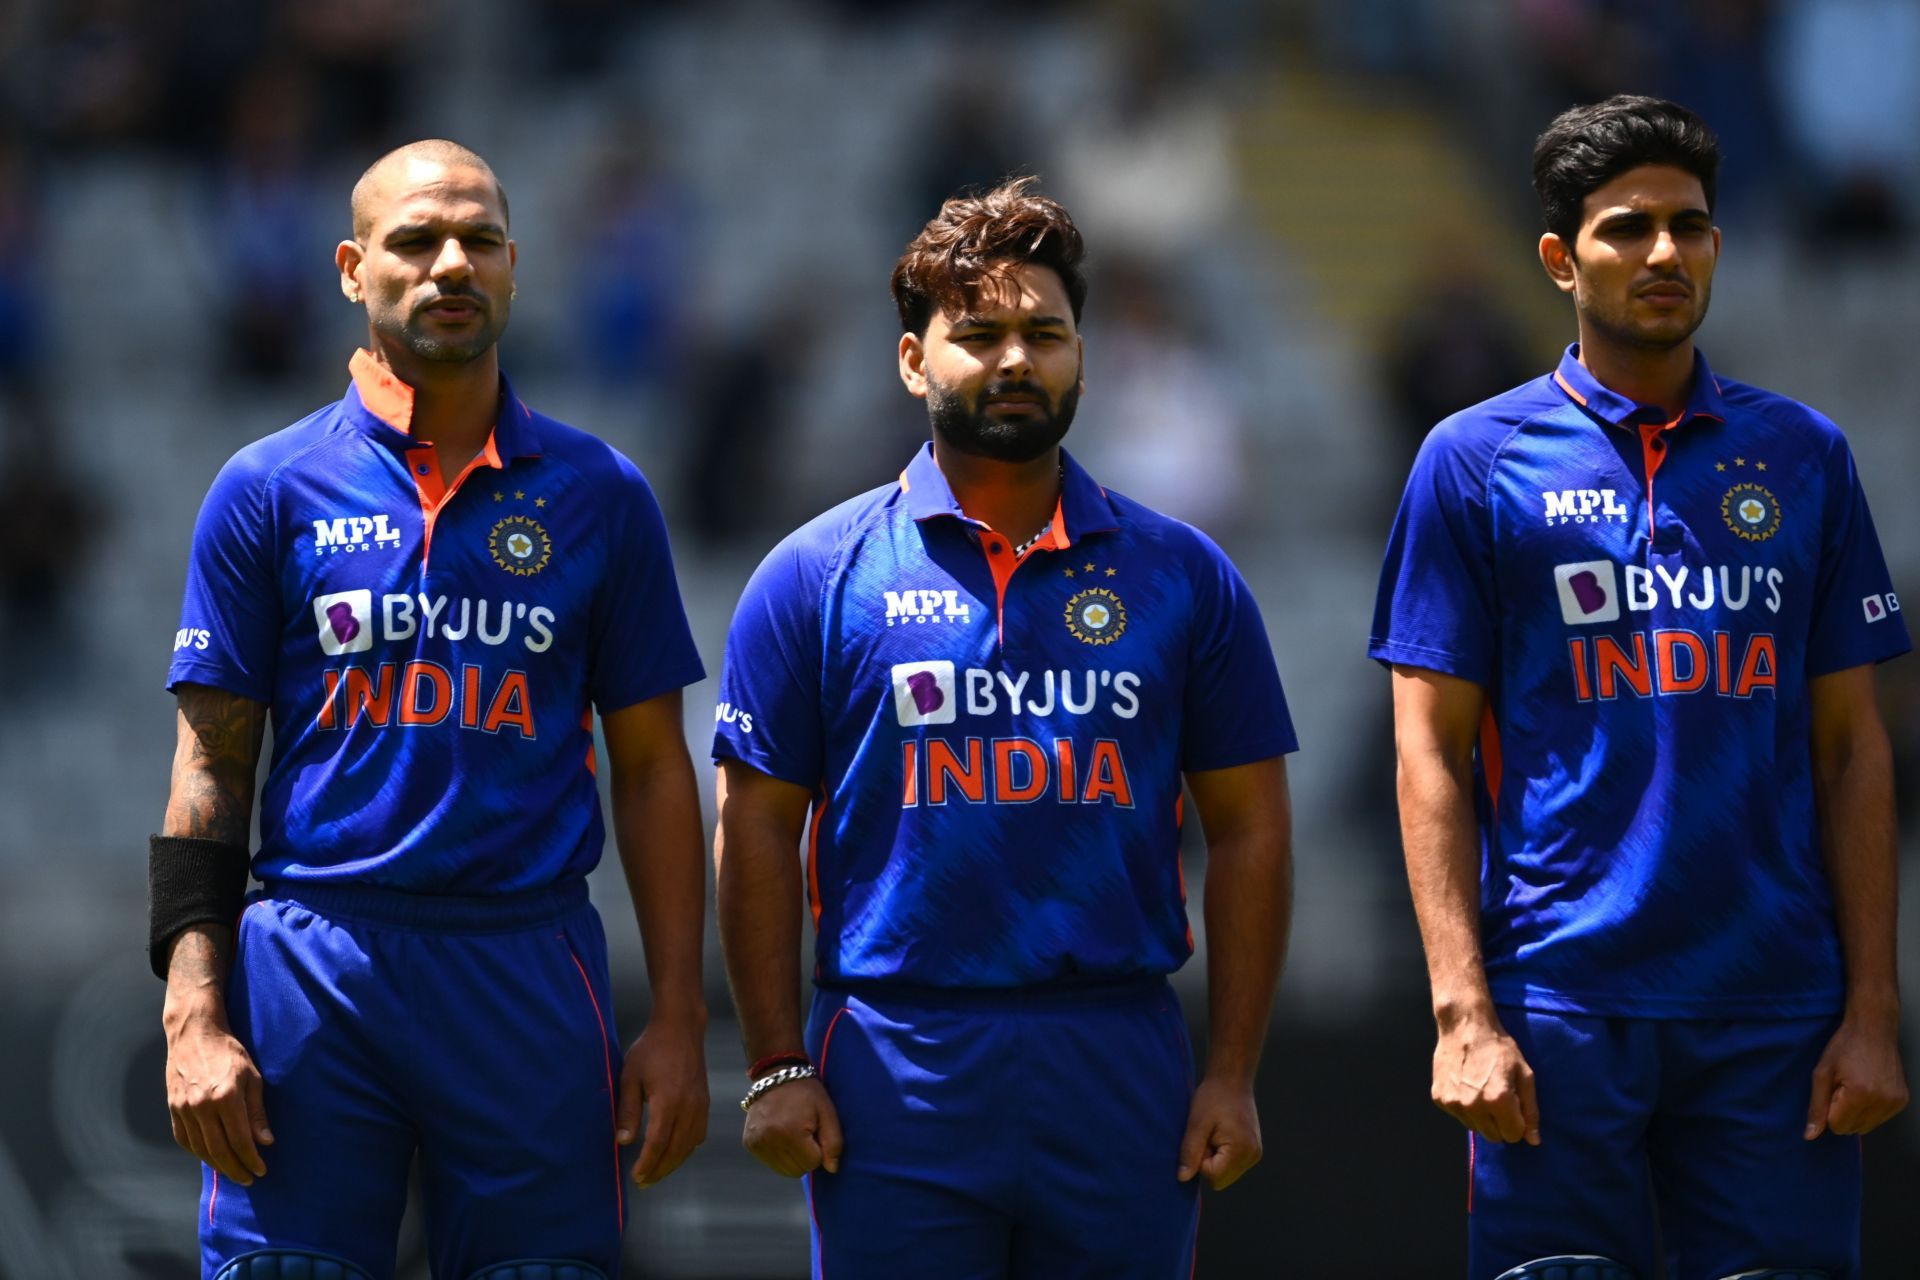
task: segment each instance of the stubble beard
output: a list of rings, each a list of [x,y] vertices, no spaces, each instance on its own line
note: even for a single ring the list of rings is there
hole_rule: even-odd
[[[507,326],[508,314],[506,305],[487,305],[481,311],[482,323],[472,334],[459,338],[438,336],[425,331],[425,308],[417,310],[396,328],[378,327],[418,359],[434,364],[465,364],[480,358],[497,345]]]
[[[1711,288],[1710,283],[1694,285],[1697,306],[1677,336],[1672,331],[1650,332],[1646,325],[1633,319],[1631,298],[1621,309],[1584,308],[1581,317],[1588,328],[1601,335],[1617,346],[1651,352],[1671,351],[1689,341],[1704,321],[1710,306]]]

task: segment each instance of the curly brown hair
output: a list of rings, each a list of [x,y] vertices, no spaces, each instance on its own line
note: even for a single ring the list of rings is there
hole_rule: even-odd
[[[1038,179],[1031,175],[1012,178],[984,193],[969,190],[946,200],[938,213],[909,244],[893,270],[890,289],[904,329],[923,336],[936,309],[958,314],[974,302],[983,281],[1025,264],[1053,269],[1065,288],[1077,325],[1087,290],[1083,272],[1084,240],[1064,206],[1034,191]]]

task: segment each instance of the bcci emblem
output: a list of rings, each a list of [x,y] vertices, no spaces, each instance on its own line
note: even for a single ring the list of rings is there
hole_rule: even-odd
[[[495,563],[516,576],[531,576],[546,567],[551,555],[551,544],[548,534],[540,524],[526,516],[516,515],[503,518],[493,526],[488,539],[488,548]]]
[[[1765,540],[1777,533],[1781,520],[1781,511],[1775,496],[1763,486],[1752,483],[1740,483],[1728,490],[1721,500],[1721,513],[1729,529],[1742,539],[1753,541]]]
[[[1105,588],[1093,588],[1079,592],[1068,601],[1065,608],[1065,620],[1068,631],[1077,639],[1091,645],[1109,645],[1124,632],[1127,621],[1126,607],[1115,593]]]

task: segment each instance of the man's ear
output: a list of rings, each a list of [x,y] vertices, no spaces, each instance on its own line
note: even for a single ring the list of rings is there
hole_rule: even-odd
[[[1571,294],[1575,288],[1575,264],[1571,247],[1556,233],[1548,232],[1542,235],[1538,245],[1538,253],[1542,266],[1550,278],[1561,291]]]
[[[901,379],[909,392],[917,398],[924,399],[928,393],[925,365],[926,355],[924,341],[920,335],[908,332],[901,336],[898,351],[898,368]]]
[[[350,303],[361,303],[364,299],[364,291],[358,279],[359,270],[364,260],[364,249],[354,240],[342,240],[336,248],[336,265],[339,271],[341,292]]]

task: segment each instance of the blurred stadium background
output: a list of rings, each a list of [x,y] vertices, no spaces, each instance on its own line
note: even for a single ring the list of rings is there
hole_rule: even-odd
[[[159,989],[143,965],[144,841],[164,807],[173,711],[162,686],[194,510],[228,453],[339,395],[361,327],[329,265],[355,175],[391,144],[449,135],[490,157],[511,193],[521,292],[505,360],[530,403],[603,434],[643,465],[667,509],[686,598],[711,669],[737,592],[759,555],[799,519],[896,473],[926,424],[896,383],[886,275],[901,245],[952,189],[1031,170],[1076,213],[1092,248],[1087,395],[1070,445],[1108,484],[1207,527],[1235,554],[1262,601],[1299,722],[1296,935],[1260,1083],[1268,1160],[1204,1213],[1201,1276],[1457,1276],[1464,1256],[1464,1140],[1424,1098],[1430,1038],[1421,961],[1395,844],[1385,677],[1362,657],[1379,551],[1406,462],[1432,420],[1550,366],[1572,319],[1533,265],[1529,141],[1557,107],[1625,88],[1674,96],[1706,114],[1726,148],[1719,297],[1701,339],[1717,368],[1813,401],[1850,432],[1897,577],[1918,600],[1920,337],[1920,3],[1901,0],[1208,0],[1133,4],[536,0],[14,0],[0,9],[0,744],[0,1278],[106,1280],[191,1274],[196,1168],[169,1140],[160,1085]],[[737,1147],[741,1054],[710,940],[714,1119],[708,1145],[671,1181],[633,1199],[629,1275],[744,1279],[805,1274],[803,1202]],[[1867,1142],[1869,1273],[1911,1274],[1920,1250],[1920,1111]],[[621,1022],[630,1037],[645,1018],[644,966],[616,870],[594,886],[613,939]],[[1882,673],[1905,798],[1920,768],[1920,666],[1910,659]],[[1909,820],[1904,957],[1907,991],[1920,992],[1920,896]],[[688,737],[704,759],[711,684],[689,691]],[[401,1274],[426,1275],[412,1223]],[[1920,1063],[1920,1017],[1908,1011],[1909,1076]],[[1180,977],[1197,1019],[1201,962]]]

